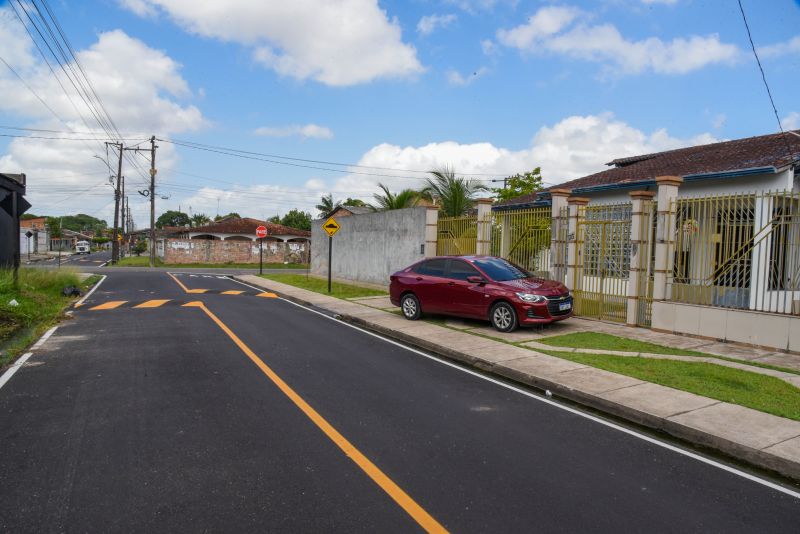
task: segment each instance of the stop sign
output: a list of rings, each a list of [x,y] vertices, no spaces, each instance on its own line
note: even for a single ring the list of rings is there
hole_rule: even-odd
[[[262,225],[263,226],[258,226],[256,230],[256,236],[259,238],[265,238],[267,235],[267,229],[266,227]]]

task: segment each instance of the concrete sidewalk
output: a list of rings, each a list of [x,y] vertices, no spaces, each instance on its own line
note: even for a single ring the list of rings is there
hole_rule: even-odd
[[[658,385],[551,356],[496,340],[421,321],[409,321],[382,308],[386,297],[377,297],[366,302],[353,302],[312,292],[252,275],[242,275],[234,277],[245,283],[270,290],[292,301],[325,309],[343,320],[400,341],[509,379],[541,389],[550,390],[553,394],[666,433],[689,442],[714,449],[742,461],[800,480],[800,422]],[[527,331],[514,332],[523,338],[514,341],[536,341]]]

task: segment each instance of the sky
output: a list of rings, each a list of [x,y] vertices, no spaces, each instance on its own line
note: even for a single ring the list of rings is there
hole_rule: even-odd
[[[210,215],[233,213],[263,219],[296,208],[312,212],[322,194],[370,200],[381,182],[394,191],[423,186],[427,171],[448,166],[459,174],[494,187],[502,177],[539,167],[548,186],[600,171],[614,158],[770,133],[800,127],[800,0],[741,0],[779,116],[772,109],[736,0],[610,0],[553,2],[533,0],[146,0],[13,0],[0,5],[0,173],[26,173],[31,213],[53,215],[85,213],[112,221],[114,204],[106,160],[116,167],[116,154],[102,143],[110,140],[63,72],[82,72],[128,148],[149,149],[142,152],[126,151],[123,173],[136,227],[149,227],[149,200],[138,192],[148,185],[150,135],[157,136],[156,214],[171,209]],[[58,22],[77,58],[60,70],[27,17],[38,23],[35,7]],[[44,60],[28,32],[32,33],[48,61]]]

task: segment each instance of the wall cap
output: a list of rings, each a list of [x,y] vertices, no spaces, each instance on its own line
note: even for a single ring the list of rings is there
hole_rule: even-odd
[[[670,185],[677,186],[681,185],[683,181],[683,178],[679,176],[658,176],[655,180],[660,187],[661,185],[670,186]]]
[[[590,199],[585,197],[569,197],[567,200],[568,204],[573,205],[587,205],[590,201]]]
[[[653,191],[633,191],[628,194],[633,199],[652,199],[657,194]]]
[[[552,198],[553,197],[568,197],[571,195],[572,191],[571,189],[559,188],[555,189],[551,189],[549,192]]]
[[[478,198],[480,199],[476,199],[476,203],[481,204],[492,204],[494,203],[494,199],[492,198]]]

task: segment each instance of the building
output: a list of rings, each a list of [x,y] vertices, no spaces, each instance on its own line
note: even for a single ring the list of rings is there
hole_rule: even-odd
[[[49,249],[49,231],[47,225],[47,217],[34,217],[36,218],[20,219],[20,250],[22,255],[31,254],[45,254]]]
[[[355,215],[360,215],[364,214],[373,213],[375,210],[368,206],[363,206],[339,205],[325,217],[327,218],[332,217],[343,217]]]
[[[20,258],[20,216],[30,208],[30,204],[23,198],[26,192],[26,174],[0,174],[0,267],[18,267]]]
[[[197,240],[253,241],[257,241],[256,228],[262,226],[267,227],[268,241],[305,243],[310,241],[311,232],[285,226],[275,223],[249,218],[230,217],[201,227],[185,229],[185,234],[188,239]]]

